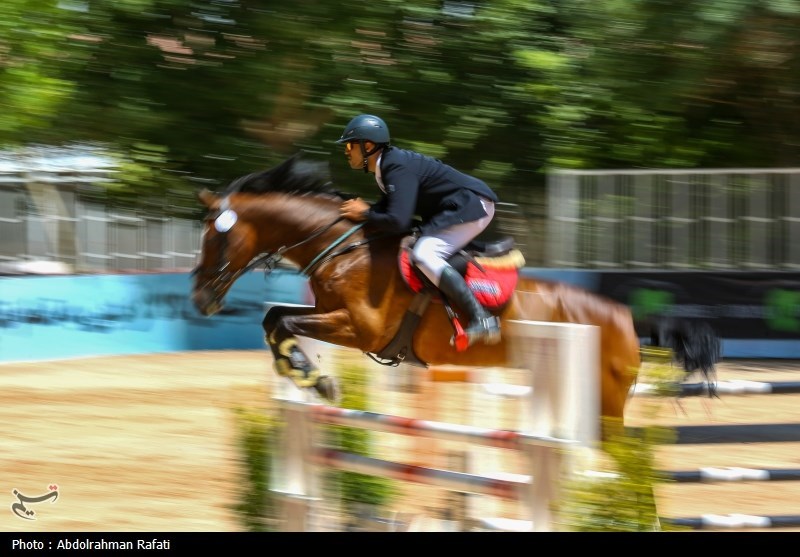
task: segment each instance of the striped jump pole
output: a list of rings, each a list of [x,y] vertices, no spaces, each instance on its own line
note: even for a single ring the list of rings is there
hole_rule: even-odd
[[[543,435],[530,434],[514,431],[494,430],[486,428],[415,419],[320,405],[310,407],[311,419],[317,423],[366,428],[375,431],[411,435],[421,435],[433,438],[474,443],[500,448],[522,450],[527,444],[551,448],[564,448],[570,445],[579,445],[577,440],[564,439]]]
[[[509,500],[520,501],[531,482],[524,480],[520,481],[482,477],[477,475],[392,462],[332,449],[319,449],[314,452],[313,459],[316,464],[347,471],[390,478],[401,481],[418,483],[450,490],[492,496]]]
[[[659,426],[663,429],[675,432],[676,438],[669,444],[682,445],[752,443],[800,443],[800,423],[791,423],[735,424],[673,426]],[[626,427],[625,429],[632,435],[641,435],[642,427]]]
[[[800,480],[800,469],[756,469],[736,467],[704,467],[697,470],[669,471],[660,471],[661,475],[672,481],[680,483],[744,482],[759,481],[795,481]]]
[[[675,444],[679,445],[800,442],[800,423],[786,423],[699,425],[663,427],[673,430],[676,434]],[[791,468],[771,469],[759,469],[739,467],[703,467],[697,470],[659,470],[660,476],[677,483],[708,483],[796,481],[800,480],[800,469]],[[705,514],[697,517],[659,517],[661,523],[695,530],[703,530],[793,528],[800,527],[800,515]],[[800,393],[800,381],[778,381],[774,382],[743,380],[715,382],[714,387],[718,395],[734,396],[783,394],[787,395]],[[706,396],[710,395],[708,383],[688,383],[676,385],[678,396]],[[655,385],[639,384],[632,389],[633,394],[646,396],[659,395],[660,391]]]
[[[676,518],[659,518],[662,523],[689,528],[695,530],[745,529],[750,528],[762,529],[775,528],[785,528],[800,527],[800,515],[780,515],[766,516],[739,514],[720,515],[716,514],[709,514],[698,517]]]
[[[800,382],[791,381],[781,382],[763,382],[744,380],[719,381],[714,385],[718,394],[733,395],[772,394],[800,394]],[[677,386],[679,390],[678,396],[700,396],[709,394],[707,383],[685,383]],[[647,384],[636,384],[633,389],[633,393],[637,395],[650,395],[657,392],[657,387]]]

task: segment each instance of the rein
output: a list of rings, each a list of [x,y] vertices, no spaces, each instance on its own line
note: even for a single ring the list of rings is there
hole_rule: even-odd
[[[396,233],[390,232],[386,232],[380,234],[365,238],[359,241],[353,242],[334,252],[328,253],[336,244],[333,245],[326,249],[324,253],[319,255],[315,260],[317,266],[318,266],[339,256],[347,253],[357,248],[379,239],[399,235]],[[304,269],[304,272],[311,268],[311,264]],[[327,256],[321,259],[326,252]],[[341,238],[343,241],[344,237]]]
[[[307,276],[310,276],[309,270],[322,263],[324,257],[351,235],[364,226],[365,222],[362,222],[352,227],[313,259],[300,273]],[[346,251],[341,251],[330,255],[331,256],[325,259],[326,261]],[[351,244],[350,249],[356,245],[357,244]],[[337,222],[343,218],[341,217],[334,222]]]
[[[353,226],[317,255],[306,267],[301,270],[300,274],[310,277],[313,269],[339,256],[349,252],[372,241],[382,238],[397,235],[393,233],[383,233],[351,243],[336,251],[332,251],[353,234],[362,228],[366,223],[362,222]],[[265,272],[267,276],[282,258],[284,253],[313,239],[328,230],[345,217],[339,217],[331,223],[319,229],[306,239],[287,247],[283,246],[275,252],[260,255],[256,257],[238,273],[236,277],[265,261]]]
[[[327,231],[340,221],[345,217],[339,217],[332,222],[316,230],[308,237],[290,246],[283,246],[276,251],[258,255],[241,270],[239,274],[246,272],[264,262],[266,263],[265,267],[265,271],[267,275],[273,270],[286,252],[310,241]],[[350,235],[359,229],[365,223],[362,223],[352,228],[338,239],[321,254],[316,257],[301,273],[302,275],[317,262],[320,257],[335,247]]]

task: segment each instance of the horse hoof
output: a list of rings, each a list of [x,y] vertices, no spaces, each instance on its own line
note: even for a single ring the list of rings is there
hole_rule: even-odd
[[[341,397],[341,392],[338,379],[336,377],[328,376],[322,376],[318,378],[314,388],[322,398],[333,404],[339,404]]]

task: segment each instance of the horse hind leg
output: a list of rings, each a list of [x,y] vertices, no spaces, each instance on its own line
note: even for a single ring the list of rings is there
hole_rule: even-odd
[[[629,397],[630,389],[637,375],[638,365],[633,361],[630,366],[625,362],[604,356],[601,361],[601,413],[602,419],[601,438],[604,442],[624,433],[624,413]]]
[[[652,480],[646,476],[642,477],[635,462],[633,471],[625,472],[631,465],[627,460],[633,459],[635,455],[640,458],[642,454],[641,445],[642,440],[627,434],[625,429],[624,414],[627,403],[630,399],[630,390],[639,373],[641,362],[639,358],[632,356],[628,358],[604,358],[602,364],[602,384],[601,388],[603,424],[602,439],[604,443],[622,443],[632,448],[628,451],[608,453],[616,463],[619,471],[625,473],[636,495],[638,504],[648,508],[648,512],[652,515],[652,523],[648,525],[646,515],[642,526],[644,530],[660,530],[655,489]],[[627,459],[620,460],[620,455],[627,455]]]

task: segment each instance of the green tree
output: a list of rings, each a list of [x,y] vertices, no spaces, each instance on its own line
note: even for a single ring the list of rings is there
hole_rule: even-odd
[[[668,167],[768,167],[793,165],[800,151],[797,141],[798,117],[796,92],[800,87],[800,47],[795,39],[800,25],[800,3],[793,1],[716,1],[699,3],[658,0],[630,0],[604,3],[564,2],[562,15],[569,27],[568,36],[578,56],[569,57],[577,66],[563,86],[548,127],[560,130],[558,142],[548,141],[547,150],[554,165],[597,168]]]
[[[349,118],[360,112],[377,112],[389,122],[396,144],[428,153],[487,179],[506,201],[527,202],[542,190],[545,170],[554,166],[582,168],[792,166],[800,156],[799,54],[800,3],[796,0],[716,0],[697,4],[683,0],[622,0],[601,3],[582,0],[487,0],[475,1],[389,0],[347,8],[321,0],[91,0],[8,0],[0,24],[0,140],[3,144],[99,142],[126,163],[117,189],[156,198],[168,190],[192,191],[202,184],[219,189],[232,178],[271,165],[300,148],[329,161],[339,189],[375,196],[371,178],[350,172],[334,141]]]

